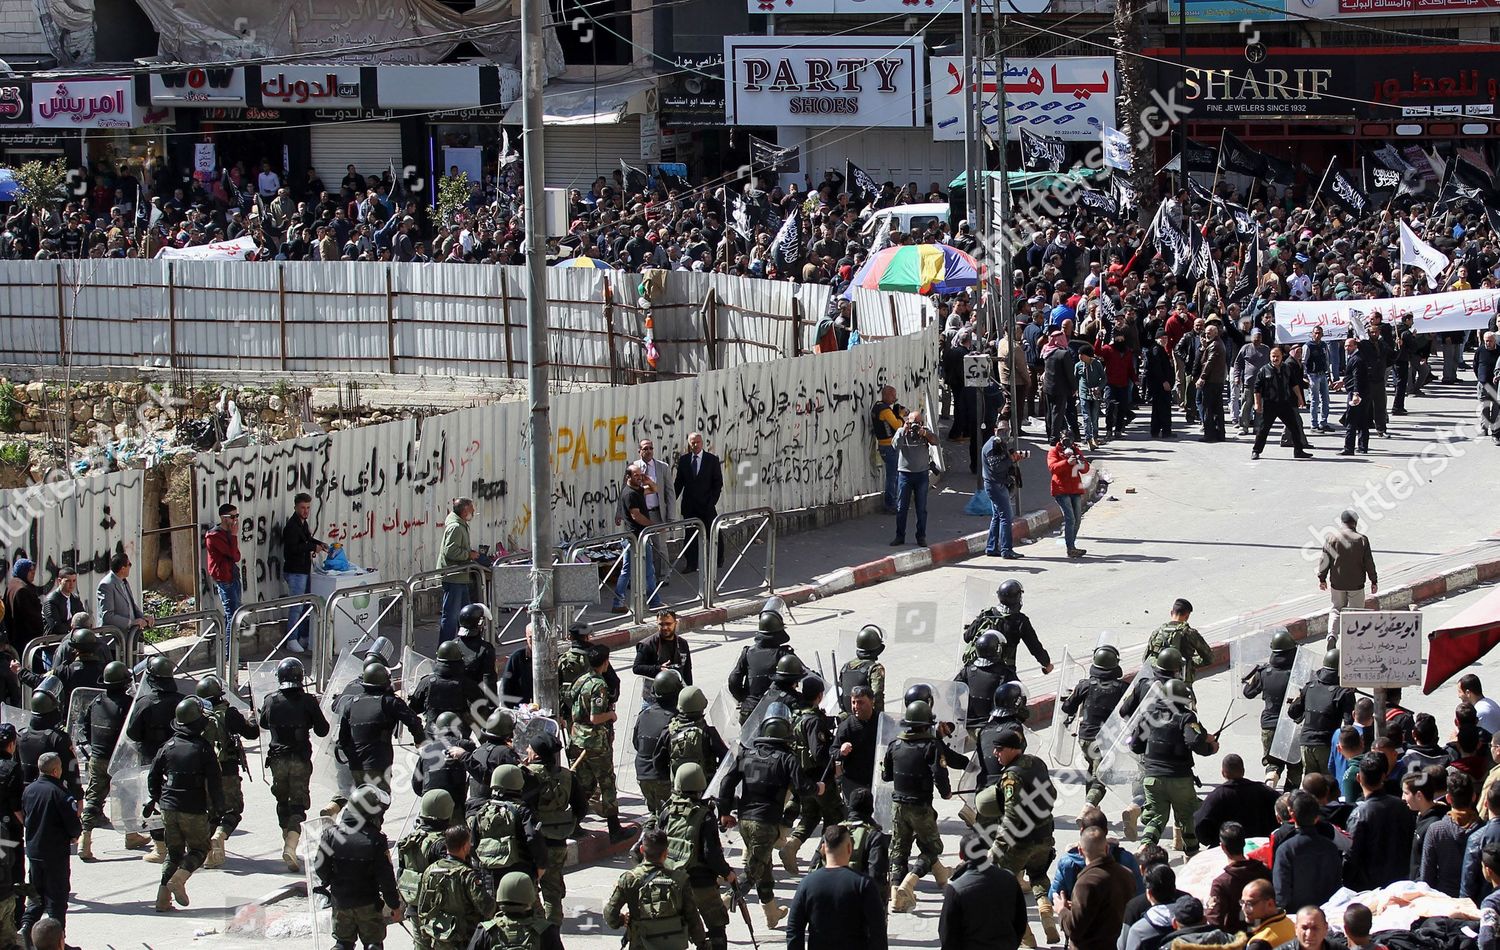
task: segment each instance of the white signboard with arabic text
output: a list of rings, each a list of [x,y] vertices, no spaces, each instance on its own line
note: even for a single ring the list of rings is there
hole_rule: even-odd
[[[1274,304],[1278,343],[1304,342],[1310,339],[1314,326],[1322,326],[1326,340],[1344,339],[1353,325],[1355,335],[1362,337],[1364,324],[1370,314],[1379,314],[1384,322],[1391,323],[1407,312],[1413,315],[1413,329],[1420,334],[1487,328],[1500,310],[1500,290],[1478,288],[1469,290],[1369,300],[1321,301],[1279,301]]]
[[[134,128],[140,125],[133,78],[121,78],[96,80],[34,81],[32,85],[34,124],[38,127],[83,129]]]
[[[1345,610],[1339,613],[1338,643],[1340,651],[1339,683],[1347,687],[1402,687],[1418,685],[1422,682],[1422,616],[1420,611],[1379,611]]]
[[[260,95],[262,106],[282,108],[322,108],[326,107],[357,108],[362,105],[360,71],[358,66],[316,67],[280,67],[264,66],[261,71]]]
[[[1103,129],[1116,126],[1116,77],[1114,57],[1062,57],[1007,60],[1004,84],[1008,129],[1025,128],[1034,133],[1071,141],[1098,141]],[[963,139],[964,84],[961,57],[932,57],[930,67],[933,130],[935,142]],[[986,133],[995,135],[997,119],[995,74],[993,68],[985,68],[979,86],[980,112]]]

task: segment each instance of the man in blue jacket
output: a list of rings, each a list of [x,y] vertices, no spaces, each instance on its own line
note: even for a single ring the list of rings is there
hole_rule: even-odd
[[[1464,855],[1459,896],[1473,900],[1477,905],[1494,889],[1488,882],[1482,872],[1482,854],[1486,845],[1500,842],[1500,783],[1496,783],[1489,788],[1485,799],[1491,818],[1487,823],[1473,832],[1468,839]]]

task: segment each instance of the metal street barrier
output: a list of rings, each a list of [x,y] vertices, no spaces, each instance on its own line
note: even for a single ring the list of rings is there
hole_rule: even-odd
[[[41,673],[36,663],[38,654],[53,649],[68,639],[68,636],[52,635],[44,635],[31,639],[19,660],[23,669]],[[111,626],[89,627],[102,642],[111,644],[106,648],[100,650],[98,655],[116,658],[123,658],[126,639],[124,635],[118,628]]]
[[[223,647],[220,651],[220,674],[227,691],[233,692],[237,689],[240,657],[240,630],[257,626],[256,617],[266,614],[281,613],[294,606],[306,607],[296,623],[290,627],[267,655],[266,661],[283,654],[291,657],[284,649],[288,641],[295,637],[303,639],[302,629],[307,631],[307,638],[315,645],[327,636],[327,603],[323,597],[313,594],[303,594],[274,599],[240,607],[233,616]],[[320,690],[327,675],[327,670],[318,670],[318,652],[315,656],[315,673]]]
[[[776,559],[776,530],[774,510],[766,506],[723,514],[711,526],[709,548],[716,556],[700,555],[701,569],[705,575],[705,606],[713,607],[733,597],[774,592]],[[724,536],[726,532],[737,530],[743,531],[752,525],[753,529],[745,540],[728,542],[735,553],[727,568],[721,568],[718,554],[726,543]],[[748,572],[758,577],[758,581],[749,587],[728,586],[743,562],[745,569],[741,574]],[[757,542],[764,546],[764,570],[757,569],[758,557],[746,562]]]
[[[415,647],[415,629],[418,619],[415,609],[416,596],[421,592],[431,590],[438,585],[433,582],[450,582],[463,577],[469,578],[471,585],[476,578],[479,585],[478,597],[471,596],[471,602],[489,603],[488,568],[477,562],[420,572],[407,578],[408,596],[413,605],[410,615],[410,627],[402,633],[408,637],[404,647]],[[442,620],[439,613],[439,625]]]
[[[635,540],[631,594],[632,613],[636,622],[644,622],[649,603],[658,603],[674,608],[684,608],[708,603],[708,598],[704,586],[708,578],[706,572],[696,577],[679,570],[683,555],[690,546],[697,545],[700,564],[713,558],[714,546],[706,543],[710,534],[701,519],[689,518],[645,526]],[[656,584],[648,591],[641,581],[648,558],[655,557],[649,546],[660,543],[666,550],[666,577],[656,576]],[[672,553],[674,541],[682,543],[676,554]],[[673,580],[684,582],[666,589]],[[690,588],[692,596],[682,596]]]
[[[620,572],[624,570],[624,561],[628,547],[634,544],[634,532],[623,531],[599,537],[583,539],[571,543],[565,551],[564,560],[568,563],[591,563],[602,569],[596,589],[613,603],[615,586]],[[590,620],[588,608],[582,608],[573,619],[588,626],[602,626],[614,622],[613,613],[605,613],[601,616],[597,611]],[[587,556],[591,551],[594,556]]]
[[[224,639],[224,622],[222,609],[208,609],[166,616],[154,620],[152,630],[161,631],[192,626],[196,630],[194,643],[174,665],[174,672],[197,674],[212,672],[223,676],[225,672],[223,661],[226,648],[212,649],[215,644]],[[146,641],[143,630],[133,628],[125,635],[123,661],[133,670],[146,655],[162,653],[155,645]],[[189,663],[203,646],[211,647],[203,659],[208,662],[202,667],[189,667]]]
[[[410,581],[380,581],[374,583],[337,589],[327,600],[322,637],[313,644],[316,653],[314,673],[320,690],[325,687],[338,656],[345,652],[358,650],[361,645],[378,637],[380,625],[393,608],[400,608],[400,642],[410,644],[413,626],[411,586]],[[358,632],[338,643],[341,620],[348,620]],[[375,607],[362,608],[352,603],[362,598],[372,601]]]

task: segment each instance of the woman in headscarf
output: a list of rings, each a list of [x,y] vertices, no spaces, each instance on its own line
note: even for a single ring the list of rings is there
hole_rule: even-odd
[[[20,558],[15,561],[11,573],[13,582],[8,612],[10,644],[18,656],[24,656],[26,645],[33,639],[43,633],[44,626],[42,610],[41,589],[33,583],[35,564],[30,559]]]

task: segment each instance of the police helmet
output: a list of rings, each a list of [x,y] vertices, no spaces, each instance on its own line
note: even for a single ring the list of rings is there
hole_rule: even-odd
[[[57,675],[49,673],[39,681],[36,690],[47,693],[55,699],[60,700],[65,690],[63,682]]]
[[[759,727],[759,736],[766,738],[788,740],[791,736],[791,729],[789,721],[784,718],[767,716],[761,723]]]
[[[102,675],[103,683],[107,686],[123,685],[130,682],[130,670],[122,661],[113,661],[105,666]]]
[[[176,706],[174,716],[176,723],[183,725],[191,725],[200,721],[204,715],[204,711],[201,702],[195,698],[184,698]]]
[[[1159,673],[1170,676],[1179,676],[1184,666],[1182,654],[1176,648],[1168,647],[1160,651],[1153,661],[1154,669]]]
[[[785,703],[778,701],[769,704],[762,720],[779,719],[789,724],[792,718],[791,708]]]
[[[919,700],[907,703],[904,719],[901,724],[911,727],[920,728],[930,728],[933,721],[933,717],[930,704]]]
[[[701,688],[689,685],[684,687],[678,695],[677,700],[678,711],[684,714],[691,715],[701,714],[707,707],[706,697]]]
[[[69,639],[73,649],[80,654],[85,655],[93,654],[98,649],[99,641],[98,633],[91,629],[80,629],[72,632]]]
[[[1196,701],[1191,687],[1183,680],[1174,678],[1161,683],[1162,696],[1174,705],[1184,708],[1190,708]]]
[[[531,878],[522,871],[510,871],[504,875],[497,887],[496,896],[497,903],[526,910],[534,906],[536,898],[536,888]]]
[[[395,656],[394,645],[385,637],[381,636],[376,638],[361,658],[368,662],[378,662],[382,665],[389,667]]]
[[[1322,665],[1323,669],[1337,671],[1340,663],[1340,653],[1339,648],[1335,647],[1328,650],[1325,654]]]
[[[1118,672],[1120,668],[1119,654],[1115,650],[1101,646],[1093,652],[1092,665],[1101,672]]]
[[[878,657],[885,647],[884,634],[880,627],[870,624],[861,628],[856,637],[856,652],[858,657],[864,659]]]
[[[465,656],[463,647],[453,640],[449,640],[439,646],[435,656],[437,662],[463,663]]]
[[[976,656],[981,659],[992,661],[999,656],[1002,640],[1000,636],[996,631],[988,629],[979,635],[975,642]]]
[[[489,618],[489,612],[485,605],[478,603],[470,603],[461,609],[458,616],[458,625],[461,635],[468,633],[476,635],[481,635]]]
[[[1003,811],[1000,795],[1000,789],[998,785],[991,785],[980,790],[977,794],[975,800],[975,811],[980,818],[988,820],[998,819],[1002,815]]]
[[[158,654],[148,660],[146,669],[147,675],[155,679],[168,680],[172,678],[175,671],[171,660],[164,655]]]
[[[301,687],[305,682],[305,669],[301,661],[294,657],[287,657],[278,664],[276,672],[277,682],[281,684]]]
[[[497,788],[509,792],[520,792],[524,785],[524,774],[520,767],[512,764],[502,764],[493,770],[490,777],[490,786],[493,790]]]
[[[449,711],[444,711],[434,719],[432,729],[433,735],[450,735],[464,732],[463,721],[457,712]]]
[[[348,807],[359,813],[372,818],[383,815],[390,804],[390,795],[376,786],[368,784],[362,784],[354,789],[349,798]],[[440,794],[447,796],[447,792],[443,790]],[[451,816],[451,799],[449,816]]]
[[[757,630],[761,633],[784,634],[785,630],[784,620],[779,613],[772,611],[761,612],[758,618]]]
[[[1296,647],[1296,643],[1290,632],[1284,628],[1280,628],[1273,633],[1270,642],[1270,648],[1273,653],[1282,653],[1294,651]]]
[[[652,692],[659,701],[670,704],[674,700],[678,699],[684,685],[682,677],[675,669],[662,669],[654,678],[652,682]]]
[[[30,700],[30,711],[37,715],[48,715],[56,712],[58,707],[57,698],[50,693],[43,690],[39,689],[33,691]]]
[[[443,789],[433,789],[424,793],[420,802],[420,813],[422,817],[446,822],[452,817],[455,807],[453,799],[450,793]]]
[[[216,675],[208,675],[198,682],[195,688],[195,695],[201,699],[216,700],[222,697],[224,693],[223,684]]]
[[[512,739],[514,732],[514,720],[512,715],[508,710],[498,709],[489,716],[484,725],[483,731],[485,736],[502,741]]]
[[[1014,609],[1020,607],[1024,590],[1019,580],[1009,579],[1000,584],[997,589],[997,598],[1003,604]]]
[[[993,694],[993,709],[994,713],[1016,716],[1025,705],[1027,697],[1021,683],[1014,681],[1008,681],[997,686]]]
[[[701,765],[695,762],[685,762],[678,766],[673,777],[673,783],[674,791],[687,794],[701,794],[707,788],[707,778]]]
[[[364,685],[386,689],[390,688],[390,671],[383,663],[371,662],[364,666],[361,679]]]
[[[778,679],[782,678],[794,680],[800,680],[806,673],[805,664],[793,653],[786,653],[778,659],[775,669],[775,675]]]
[[[928,705],[929,711],[934,701],[934,693],[932,687],[925,683],[919,683],[909,687],[904,696],[904,703],[909,706],[913,702],[922,702]]]

